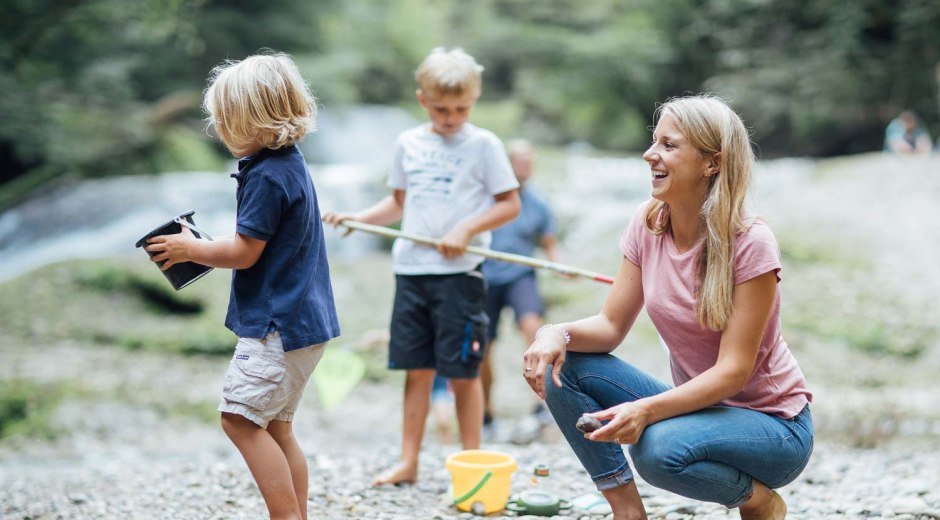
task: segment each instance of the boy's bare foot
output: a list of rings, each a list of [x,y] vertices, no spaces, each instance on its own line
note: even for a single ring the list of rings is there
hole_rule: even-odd
[[[415,482],[417,477],[417,464],[411,464],[404,461],[400,461],[395,465],[384,471],[374,478],[371,485],[374,487],[391,484],[395,485],[406,484],[410,484]]]
[[[787,510],[786,504],[780,495],[763,484],[755,480],[754,483],[754,491],[752,497],[743,505],[739,509],[742,520],[784,520],[786,516]]]

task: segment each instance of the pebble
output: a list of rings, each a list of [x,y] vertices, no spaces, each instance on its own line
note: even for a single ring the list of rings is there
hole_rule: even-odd
[[[105,473],[95,465],[13,467],[6,465],[0,473],[0,517],[12,520],[70,518],[215,518],[244,519],[266,517],[266,509],[243,463],[232,455],[222,461],[205,452],[182,465],[176,460],[139,461]],[[872,517],[914,520],[940,519],[940,471],[940,452],[932,451],[901,461],[901,455],[871,450],[858,450],[824,444],[817,445],[815,454],[803,476],[782,489],[793,519],[848,519]],[[333,453],[336,462],[320,466],[317,462],[332,460],[319,454],[310,459],[311,481],[308,505],[311,518],[343,519],[347,518],[468,520],[482,517],[455,509],[445,495],[450,478],[440,468],[452,448],[428,445],[422,454],[420,472],[428,478],[416,485],[372,489],[368,484],[370,475],[390,456],[385,447],[365,445],[343,453]],[[552,461],[552,478],[561,497],[575,497],[590,490],[588,479],[564,440],[526,446],[504,445],[490,446],[514,455],[520,468],[512,477],[512,490],[518,492],[527,488],[531,469],[536,461]],[[657,489],[638,479],[638,486],[651,519],[669,520],[738,518],[736,513],[716,504],[698,502]],[[599,520],[603,517],[575,510],[555,516],[556,520]],[[537,520],[545,517],[519,516],[503,511],[485,517]],[[839,480],[819,479],[818,475],[841,474]]]
[[[579,417],[576,423],[576,428],[581,431],[585,433],[589,433],[601,428],[602,424],[599,420],[592,416],[587,415],[583,415]]]

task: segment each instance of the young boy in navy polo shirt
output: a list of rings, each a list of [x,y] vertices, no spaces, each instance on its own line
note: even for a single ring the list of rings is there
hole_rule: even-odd
[[[221,403],[222,427],[243,456],[263,496],[271,518],[306,519],[308,469],[303,452],[292,433],[291,422],[307,381],[320,359],[327,341],[339,335],[316,192],[296,142],[315,128],[316,102],[292,60],[284,54],[251,56],[240,62],[228,62],[213,69],[203,103],[210,121],[223,143],[238,160],[236,235],[232,239],[212,241],[197,240],[185,226],[181,234],[155,237],[145,249],[161,253],[151,258],[156,262],[167,260],[162,269],[187,261],[234,270],[226,325],[240,337],[226,375]]]
[[[416,71],[418,101],[428,114],[430,122],[402,133],[398,139],[396,155],[388,184],[394,193],[360,213],[326,213],[324,221],[336,225],[347,219],[383,225],[400,220],[403,231],[442,239],[437,250],[399,238],[393,248],[396,288],[389,347],[389,368],[406,370],[403,409],[402,454],[399,462],[373,479],[373,485],[413,482],[417,477],[419,456],[435,373],[451,380],[463,449],[479,448],[483,416],[483,390],[478,371],[485,350],[487,318],[484,308],[485,283],[479,267],[484,257],[464,253],[472,238],[485,248],[491,239],[489,231],[517,217],[520,206],[516,180],[500,139],[493,133],[466,122],[480,94],[482,66],[460,49],[446,50],[438,48],[425,58]]]

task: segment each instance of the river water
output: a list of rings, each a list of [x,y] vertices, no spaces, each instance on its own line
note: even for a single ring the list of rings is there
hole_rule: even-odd
[[[226,235],[234,233],[235,211],[235,182],[226,172],[189,172],[86,180],[58,186],[0,214],[0,280],[8,279],[50,263],[75,258],[93,258],[134,253],[134,243],[152,229],[183,212],[193,209],[195,223],[210,235]],[[386,193],[383,179],[392,155],[396,134],[418,123],[400,108],[378,106],[354,106],[341,109],[321,109],[318,120],[319,131],[301,144],[307,158],[322,209],[357,209],[373,202]],[[341,242],[336,233],[328,233],[330,254],[353,257],[380,244],[374,237]],[[232,161],[228,171],[236,170]]]
[[[195,210],[194,220],[199,227],[214,236],[233,234],[235,219],[235,181],[222,173],[193,172],[90,180],[58,188],[0,214],[0,280],[7,279],[50,263],[75,258],[93,258],[136,253],[133,244],[149,231],[184,211]],[[312,165],[311,169],[322,208],[360,208],[382,196],[381,171],[367,164]],[[354,255],[377,244],[377,240],[340,241],[335,233],[327,233],[331,254]]]

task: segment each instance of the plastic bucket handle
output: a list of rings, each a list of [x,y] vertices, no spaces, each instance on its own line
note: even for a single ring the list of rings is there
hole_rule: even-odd
[[[210,235],[193,224],[184,218],[180,217],[176,217],[173,221],[183,226],[184,226],[197,233],[206,239],[210,241],[214,240]]]
[[[474,496],[486,483],[493,475],[493,471],[487,471],[483,476],[480,481],[476,484],[466,493],[460,497],[454,499],[454,504],[456,505],[464,502],[468,500]]]
[[[160,269],[163,275],[171,284],[176,291],[182,289],[211,271],[212,267],[189,261],[175,264],[166,270]],[[135,247],[146,249],[148,239],[154,236],[178,233],[185,227],[193,231],[196,236],[209,240],[213,240],[210,236],[196,226],[190,219],[194,212],[191,210],[177,216],[152,230],[146,235],[136,242]],[[156,267],[161,268],[164,262],[158,262]],[[157,254],[146,251],[151,258]]]

